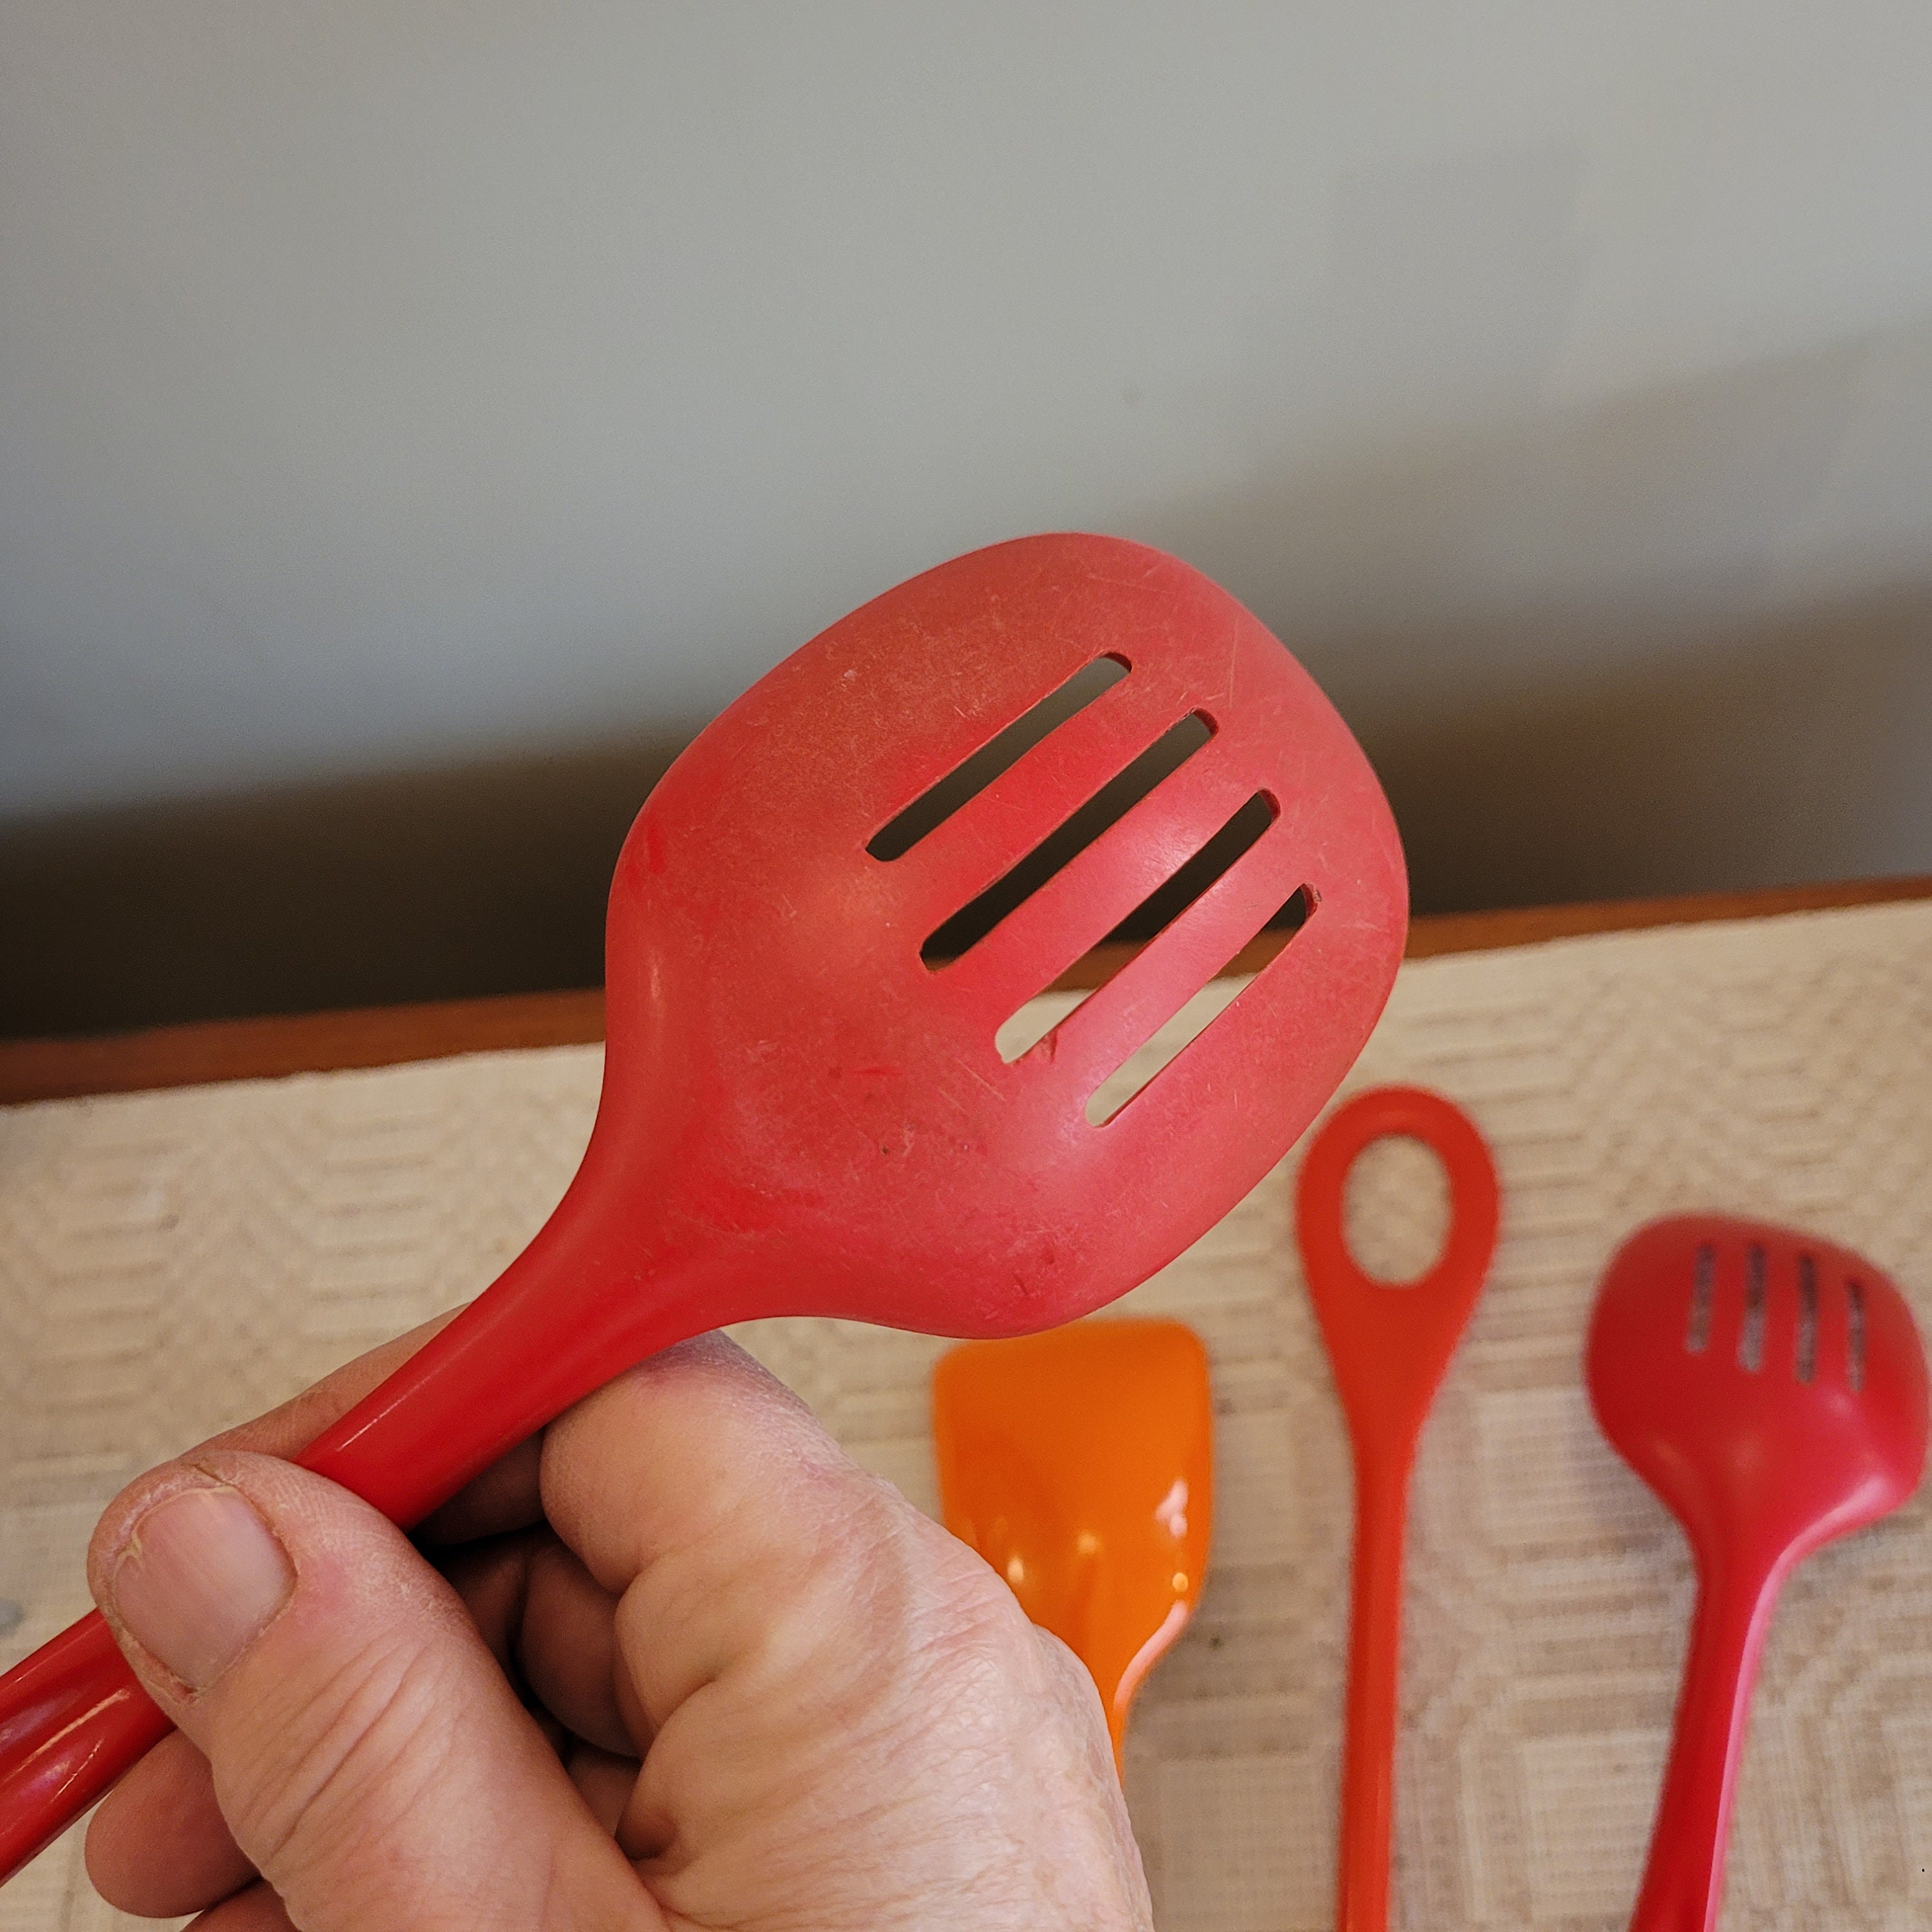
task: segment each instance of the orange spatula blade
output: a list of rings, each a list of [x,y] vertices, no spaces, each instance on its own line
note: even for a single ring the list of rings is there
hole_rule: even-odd
[[[1130,1702],[1148,1670],[1178,1636],[1198,1598],[1208,1552],[1212,1503],[1212,1402],[1205,1352],[1192,1330],[1168,1320],[1087,1321],[1032,1337],[965,1345],[948,1352],[935,1371],[933,1422],[946,1527],[978,1551],[1008,1580],[1030,1618],[1064,1640],[1086,1664],[1100,1690],[1118,1761]]]

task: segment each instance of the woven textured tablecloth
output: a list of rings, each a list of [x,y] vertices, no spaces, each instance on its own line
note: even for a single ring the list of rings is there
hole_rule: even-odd
[[[1504,1233],[1488,1289],[1426,1435],[1414,1497],[1396,1820],[1396,1922],[1411,1932],[1522,1926],[1603,1932],[1624,1924],[1642,1860],[1691,1599],[1688,1556],[1675,1526],[1596,1435],[1580,1382],[1580,1346],[1598,1273],[1622,1234],[1658,1214],[1701,1208],[1777,1217],[1866,1252],[1932,1320],[1932,905],[1909,905],[1574,940],[1411,964],[1349,1086],[1418,1081],[1466,1106],[1492,1141],[1504,1182]],[[0,1111],[0,1664],[10,1664],[86,1608],[81,1553],[101,1503],[140,1468],[287,1396],[346,1357],[480,1288],[534,1230],[572,1173],[592,1115],[601,1057],[594,1047],[481,1056],[422,1065]],[[1211,1234],[1122,1306],[1183,1317],[1205,1337],[1215,1373],[1219,1435],[1214,1557],[1200,1613],[1141,1694],[1128,1745],[1127,1789],[1163,1932],[1298,1932],[1330,1925],[1350,1519],[1348,1455],[1289,1232],[1292,1156]],[[1728,1932],[1932,1924],[1932,1544],[1924,1500],[1808,1564],[1788,1590],[1771,1639],[1742,1776],[1724,1924]],[[740,1331],[862,1461],[933,1508],[926,1381],[940,1343],[830,1322],[796,1321]],[[1351,1186],[1351,1225],[1364,1262],[1384,1273],[1424,1262],[1443,1213],[1440,1178],[1420,1151],[1390,1143],[1366,1156]],[[87,1888],[74,1833],[0,1894],[0,1932],[68,1932],[122,1923]]]

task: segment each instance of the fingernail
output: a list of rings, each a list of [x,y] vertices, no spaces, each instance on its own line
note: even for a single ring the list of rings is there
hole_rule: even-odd
[[[163,1498],[138,1520],[114,1573],[112,1587],[116,1607],[129,1633],[193,1689],[203,1689],[230,1666],[289,1598],[296,1575],[284,1547],[247,1499],[232,1486],[190,1489]]]

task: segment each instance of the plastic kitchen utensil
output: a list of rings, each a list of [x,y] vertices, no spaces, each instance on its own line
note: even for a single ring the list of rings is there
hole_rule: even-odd
[[[1346,1733],[1341,1814],[1337,1924],[1342,1932],[1381,1932],[1388,1924],[1406,1520],[1408,1485],[1421,1429],[1483,1286],[1497,1237],[1500,1204],[1495,1169],[1481,1136],[1466,1115],[1444,1097],[1420,1089],[1390,1087],[1366,1091],[1339,1109],[1321,1130],[1303,1162],[1298,1185],[1296,1222],[1309,1292],[1322,1328],[1351,1438],[1354,1470],[1355,1512]],[[1415,1138],[1436,1153],[1447,1172],[1451,1210],[1447,1240],[1433,1266],[1412,1284],[1385,1284],[1365,1274],[1349,1252],[1343,1224],[1344,1188],[1353,1162],[1372,1142],[1391,1136]]]
[[[933,1424],[946,1526],[1006,1579],[1030,1619],[1058,1636],[1080,1657],[1096,1681],[1120,1762],[1130,1706],[1148,1671],[1178,1636],[1198,1599],[1209,1547],[1212,1501],[1212,1400],[1205,1352],[1192,1330],[1172,1321],[1102,1318],[1024,1338],[963,1344],[941,1358],[934,1377]]]
[[[1928,1372],[1918,1335],[1904,1299],[1882,1272],[1852,1252],[1778,1227],[1709,1215],[1658,1220],[1634,1234],[1613,1257],[1600,1287],[1587,1344],[1587,1381],[1599,1423],[1610,1442],[1682,1524],[1695,1556],[1700,1587],[1671,1749],[1631,1932],[1710,1932],[1718,1924],[1727,1823],[1752,1686],[1779,1590],[1792,1569],[1812,1550],[1898,1508],[1917,1486],[1928,1447]]]
[[[1123,541],[1061,535],[998,545],[933,569],[845,617],[772,670],[702,734],[650,795],[620,854],[608,905],[604,1088],[584,1162],[552,1217],[492,1288],[300,1459],[410,1523],[569,1403],[643,1356],[690,1334],[746,1317],[809,1312],[969,1336],[1024,1332],[1066,1321],[1124,1292],[1203,1233],[1280,1159],[1352,1062],[1385,1000],[1406,932],[1406,884],[1394,826],[1372,772],[1340,719],[1278,641],[1226,594],[1179,561]],[[0,1871],[11,1870],[160,1735],[164,1726],[92,1618],[0,1679]],[[1016,1060],[996,1046],[999,1027],[1236,821],[1252,828],[1259,836],[1113,978]],[[1284,904],[1298,895],[1305,923],[1222,1014],[1109,1119],[1088,1118],[1095,1090]],[[940,943],[981,895],[1048,877],[950,962]],[[1121,812],[1102,830],[1077,813],[1090,804]],[[1195,748],[1174,769],[1178,732]]]

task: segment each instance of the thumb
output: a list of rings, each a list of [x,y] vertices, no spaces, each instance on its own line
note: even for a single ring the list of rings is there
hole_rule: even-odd
[[[209,1761],[218,1804],[238,1846],[304,1932],[375,1932],[404,1924],[428,1929],[652,1922],[642,1888],[612,1840],[600,1830],[451,1589],[394,1526],[350,1492],[293,1465],[262,1455],[212,1449],[153,1473],[122,1493],[98,1530],[89,1562],[94,1591],[143,1686]],[[232,1907],[237,1925],[283,1922],[268,1899],[244,1894]]]

